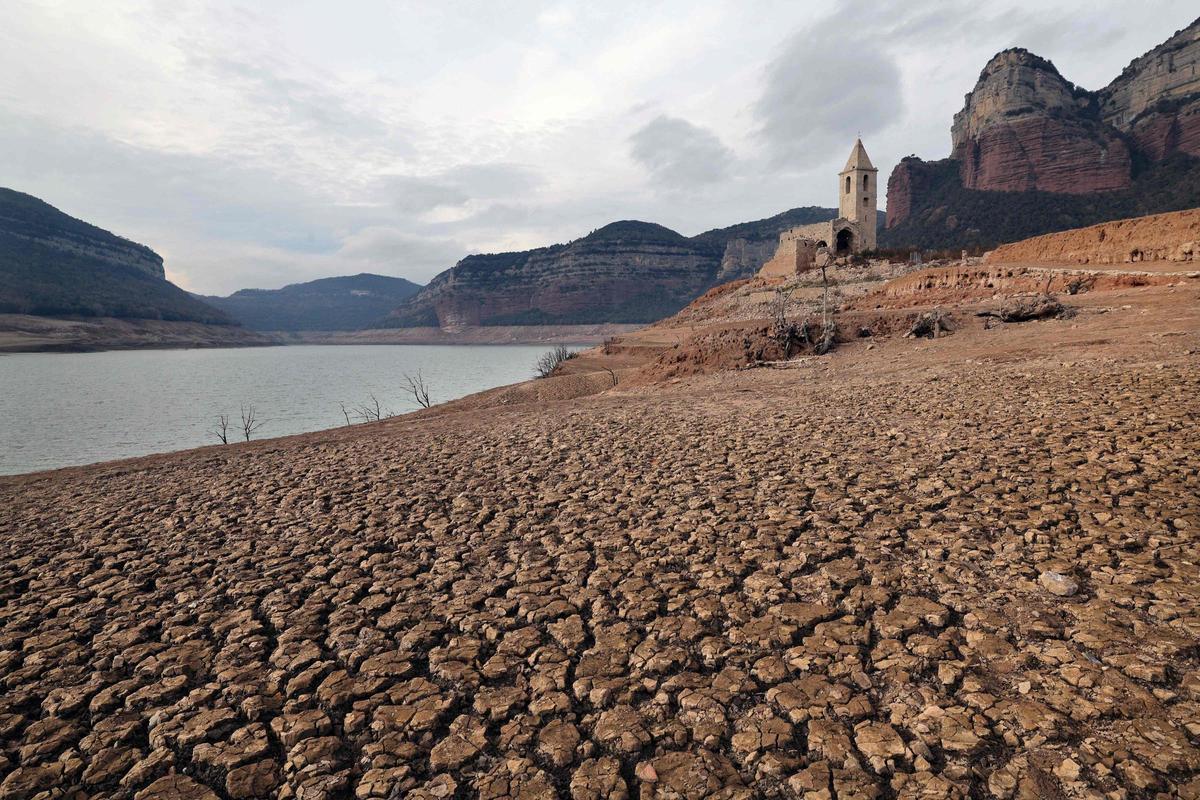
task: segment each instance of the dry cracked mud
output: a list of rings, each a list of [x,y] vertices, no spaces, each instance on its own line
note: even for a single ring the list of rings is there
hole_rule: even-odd
[[[610,798],[1200,798],[1200,383],[1193,298],[1176,322],[1159,320],[1153,341],[1136,309],[1104,316],[1123,350],[1110,352],[1088,318],[847,351],[801,369],[731,373],[571,401],[403,418],[369,426],[0,481],[0,798]],[[1046,336],[1076,330],[1075,344],[1046,344]]]

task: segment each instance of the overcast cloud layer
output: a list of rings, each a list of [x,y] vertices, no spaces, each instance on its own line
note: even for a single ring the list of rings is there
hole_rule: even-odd
[[[425,281],[466,254],[532,247],[576,238],[614,219],[658,221],[688,235],[802,205],[835,205],[834,178],[858,133],[883,176],[907,153],[935,159],[949,153],[949,121],[991,54],[1018,45],[1051,59],[1068,79],[1093,90],[1109,82],[1128,62],[1195,18],[1194,0],[1150,0],[1141,3],[926,0],[886,3],[731,0],[727,2],[385,2],[378,0],[325,4],[270,0],[245,3],[178,0],[8,0],[0,30],[0,184],[39,196],[68,213],[149,245],[165,256],[169,278],[194,291],[218,293],[367,271]]]

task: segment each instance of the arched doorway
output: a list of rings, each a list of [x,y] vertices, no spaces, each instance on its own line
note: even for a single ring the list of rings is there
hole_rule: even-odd
[[[816,242],[816,247],[819,248],[827,248],[827,242],[823,240],[820,240]]]
[[[853,251],[853,233],[848,229],[841,229],[836,236],[836,246],[835,251],[837,255],[846,255]]]

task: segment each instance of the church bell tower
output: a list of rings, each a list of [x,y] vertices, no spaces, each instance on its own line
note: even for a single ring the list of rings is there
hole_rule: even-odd
[[[856,139],[855,144],[843,170],[839,174],[839,216],[856,223],[860,238],[859,249],[872,250],[876,248],[876,241],[878,182],[878,171],[871,162],[860,139]]]

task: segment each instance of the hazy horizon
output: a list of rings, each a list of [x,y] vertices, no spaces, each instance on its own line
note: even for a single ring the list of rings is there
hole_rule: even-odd
[[[416,3],[361,2],[337,10],[274,4],[127,1],[98,8],[62,2],[20,2],[8,11],[0,43],[0,184],[41,198],[67,213],[154,248],[165,258],[168,277],[190,291],[214,296],[366,271],[424,283],[468,253],[531,248],[576,238],[617,219],[641,219],[688,234],[770,216],[795,206],[835,206],[834,177],[859,133],[883,179],[905,154],[937,159],[949,153],[949,124],[988,58],[1005,47],[1021,46],[1053,61],[1065,78],[1091,90],[1109,83],[1130,61],[1194,20],[1192,3],[1003,3],[733,3],[611,4],[600,10],[572,4],[527,2],[505,9],[463,2],[433,10]]]

